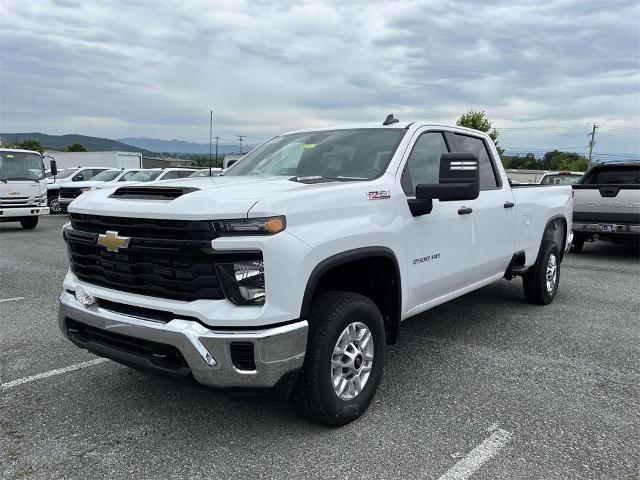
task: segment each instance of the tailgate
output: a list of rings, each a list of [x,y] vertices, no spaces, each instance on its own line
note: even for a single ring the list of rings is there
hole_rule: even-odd
[[[574,211],[573,220],[579,222],[599,222],[633,224],[637,225],[640,221],[640,185],[620,185],[604,184],[602,185],[573,185],[574,195]]]

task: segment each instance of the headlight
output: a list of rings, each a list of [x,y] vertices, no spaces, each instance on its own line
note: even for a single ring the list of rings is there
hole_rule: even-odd
[[[217,220],[212,222],[214,228],[216,232],[222,235],[270,235],[278,233],[282,231],[286,228],[286,220],[284,216],[273,216],[275,217],[249,218],[225,220]]]
[[[216,268],[221,284],[227,299],[237,305],[259,305],[264,303],[265,294],[264,264],[263,260],[250,260],[248,261],[238,261],[227,263],[217,263]]]
[[[37,200],[38,206],[46,206],[47,204],[47,194],[46,192],[40,196]]]

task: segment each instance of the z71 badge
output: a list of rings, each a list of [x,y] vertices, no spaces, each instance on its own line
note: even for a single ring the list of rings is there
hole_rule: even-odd
[[[391,192],[388,190],[381,190],[377,191],[373,191],[367,192],[367,196],[368,200],[376,200],[389,199],[391,196]]]

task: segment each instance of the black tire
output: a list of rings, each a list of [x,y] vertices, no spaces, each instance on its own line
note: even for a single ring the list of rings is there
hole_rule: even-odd
[[[20,218],[20,222],[23,228],[26,229],[33,229],[37,226],[39,218],[38,216],[33,216],[29,217],[24,217]]]
[[[551,241],[545,241],[542,246],[535,264],[531,267],[529,271],[523,275],[523,281],[524,293],[527,300],[533,304],[546,305],[550,304],[554,299],[557,292],[560,279],[560,255],[559,250],[555,242]],[[555,274],[553,284],[551,289],[548,288],[547,277],[548,269],[551,265],[551,257],[555,257]]]
[[[50,195],[48,198],[48,205],[50,209],[50,214],[58,214],[62,213],[62,207],[59,201],[57,193],[54,197],[54,195]]]
[[[386,341],[383,319],[376,305],[368,298],[359,294],[341,291],[323,293],[313,301],[309,317],[309,333],[305,358],[302,370],[293,389],[291,399],[301,414],[313,420],[332,426],[342,426],[356,419],[367,409],[375,394],[382,376]],[[336,343],[345,329],[354,322],[364,323],[372,335],[374,353],[370,374],[360,393],[350,400],[341,399],[333,388],[331,363]]]
[[[570,247],[570,252],[573,253],[580,253],[582,252],[585,241],[585,239],[583,238],[578,237],[574,237]]]

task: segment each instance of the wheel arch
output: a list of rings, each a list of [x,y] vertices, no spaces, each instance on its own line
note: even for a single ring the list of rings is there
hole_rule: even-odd
[[[400,268],[396,257],[393,251],[387,247],[380,246],[376,247],[364,247],[341,252],[326,258],[316,265],[310,275],[306,285],[299,318],[308,318],[309,313],[313,299],[318,294],[333,289],[343,289],[368,296],[379,308],[383,316],[387,333],[387,343],[391,344],[396,342],[401,318],[402,290]],[[372,276],[367,277],[371,282],[365,282],[355,276],[359,273],[369,274],[374,273],[380,273],[381,277],[377,279]],[[387,289],[383,295],[383,287],[392,286],[393,296]],[[329,284],[332,280],[336,288]]]
[[[568,235],[568,223],[566,217],[561,214],[551,217],[547,222],[543,233],[538,252],[538,256],[542,250],[542,247],[545,241],[550,240],[554,241],[558,246],[561,260],[563,259]],[[561,225],[562,229],[559,228]]]

